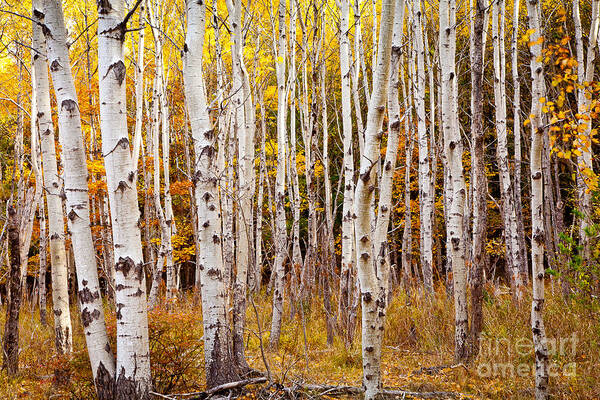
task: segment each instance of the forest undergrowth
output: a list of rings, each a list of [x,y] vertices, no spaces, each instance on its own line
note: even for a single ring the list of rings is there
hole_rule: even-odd
[[[402,289],[394,293],[387,314],[382,369],[384,387],[415,392],[450,392],[483,399],[509,399],[531,398],[533,394],[533,366],[534,360],[529,318],[530,292],[520,306],[513,304],[508,288],[487,286],[484,294],[484,327],[478,356],[465,364],[453,364],[453,299],[440,287],[431,299],[416,290],[408,294]],[[332,345],[328,345],[325,324],[326,314],[318,297],[306,304],[291,319],[288,304],[279,348],[274,352],[267,347],[272,298],[263,292],[252,297],[247,313],[246,357],[250,366],[270,375],[270,384],[247,386],[241,394],[247,398],[277,398],[289,395],[285,388],[308,384],[361,386],[360,326],[357,330],[353,345],[349,348],[336,336]],[[95,394],[80,320],[73,317],[74,341],[72,355],[68,358],[56,356],[52,341],[54,336],[51,325],[42,326],[37,312],[33,313],[31,305],[25,302],[20,321],[20,363],[18,377],[9,380],[4,369],[0,373],[0,399],[92,399]],[[600,398],[600,370],[596,361],[600,359],[600,307],[587,301],[562,298],[558,285],[548,284],[545,317],[550,353],[550,394],[553,399],[585,399]],[[199,302],[191,293],[177,299],[177,308],[163,302],[149,313],[150,348],[154,391],[175,399],[194,398],[176,395],[204,391],[204,361],[202,341],[202,320]],[[114,307],[106,304],[109,335],[114,339],[116,328]],[[0,324],[4,324],[4,311],[0,315]]]

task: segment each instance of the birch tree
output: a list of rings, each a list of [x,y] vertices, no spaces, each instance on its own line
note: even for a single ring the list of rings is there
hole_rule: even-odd
[[[584,44],[579,5],[579,0],[573,0],[573,14],[575,33],[577,68],[577,79],[580,86],[577,90],[577,99],[578,111],[582,116],[577,123],[584,128],[583,134],[579,138],[578,146],[581,154],[577,159],[578,165],[577,183],[578,189],[578,209],[583,215],[579,224],[579,232],[580,242],[583,247],[582,254],[584,264],[590,261],[591,251],[589,240],[592,208],[592,194],[585,177],[593,168],[592,162],[593,158],[592,139],[592,122],[591,113],[592,95],[585,85],[594,80],[596,49],[598,41],[598,29],[600,20],[599,11],[599,0],[593,0],[591,6],[591,20],[588,38],[587,54],[584,62]]]
[[[379,161],[380,132],[382,125],[389,87],[392,38],[395,11],[397,0],[383,0],[377,59],[372,95],[369,103],[365,136],[364,151],[361,155],[359,180],[356,186],[355,195],[354,212],[357,217],[355,221],[356,245],[358,256],[357,266],[360,284],[362,307],[362,336],[363,382],[366,399],[374,399],[381,389],[381,373],[380,368],[383,325],[387,301],[388,272],[383,268],[375,268],[374,239],[371,231],[373,213],[371,209],[376,183],[376,169]]]
[[[542,174],[543,140],[547,133],[542,111],[542,106],[541,102],[545,96],[544,70],[541,61],[542,57],[541,22],[540,4],[538,0],[527,1],[528,19],[528,26],[531,33],[529,38],[530,44],[530,63],[532,87],[531,92],[532,96],[530,121],[531,129],[530,169],[531,177],[531,203],[532,233],[531,242],[532,276],[533,287],[531,313],[531,324],[535,356],[535,400],[544,400],[548,398],[548,352],[543,318],[545,269],[544,264],[544,251],[545,227],[543,218],[544,208],[544,182]]]
[[[416,113],[418,136],[419,165],[418,169],[419,183],[419,201],[421,221],[420,229],[421,247],[421,266],[425,288],[429,292],[433,292],[433,233],[432,229],[433,205],[432,199],[434,195],[433,190],[431,169],[430,165],[431,159],[429,147],[430,139],[426,125],[425,102],[425,70],[422,15],[420,0],[413,0],[412,16],[414,40],[414,48],[417,66],[416,73],[413,78],[416,82],[414,96]]]
[[[471,47],[470,52],[472,89],[471,94],[471,126],[472,148],[473,224],[471,282],[471,310],[472,314],[471,329],[471,340],[470,355],[475,356],[479,349],[479,336],[482,329],[483,321],[482,303],[483,299],[483,272],[487,261],[485,252],[487,223],[487,179],[485,171],[485,139],[483,125],[483,61],[483,23],[485,8],[483,0],[475,0],[472,11],[474,15],[471,28]]]
[[[519,241],[519,258],[518,263],[524,284],[528,279],[529,270],[526,250],[524,228],[522,210],[522,199],[521,192],[522,188],[521,171],[522,167],[521,132],[521,105],[520,84],[518,66],[518,43],[520,0],[515,0],[513,7],[512,34],[511,39],[511,69],[513,88],[513,125],[514,147],[514,163],[515,167],[514,174],[514,187],[515,208],[517,216],[517,225]]]
[[[133,165],[127,126],[126,97],[125,85],[126,69],[124,62],[124,44],[127,22],[134,10],[129,11],[124,17],[125,5],[123,0],[107,0],[98,3],[98,72],[99,80],[100,126],[102,137],[102,149],[105,164],[113,239],[115,266],[115,298],[117,306],[117,344],[115,398],[148,398],[151,385],[146,294],[146,279],[143,266],[141,235],[138,223],[140,217],[139,213],[135,177],[136,166]]]
[[[11,295],[10,300],[6,308],[6,314],[4,330],[2,341],[3,368],[6,368],[9,376],[13,376],[17,374],[18,370],[19,348],[19,319],[22,297],[21,270],[19,228],[20,222],[18,213],[12,204],[7,207],[7,237],[10,256],[9,257],[10,266],[8,280]]]
[[[501,199],[502,206],[501,210],[503,220],[506,251],[506,258],[510,273],[510,282],[514,298],[519,301],[522,296],[522,286],[521,271],[519,265],[519,249],[517,224],[514,197],[514,191],[512,187],[512,181],[509,169],[508,138],[506,115],[505,58],[504,42],[505,30],[505,6],[503,0],[493,0],[492,5],[492,30],[494,69],[495,126],[498,140],[497,145],[497,159],[499,171]]]
[[[467,355],[467,348],[466,344],[468,325],[464,234],[463,227],[464,207],[466,192],[462,158],[463,154],[463,146],[458,124],[458,109],[456,68],[455,63],[456,41],[456,0],[442,0],[440,3],[439,32],[441,83],[441,98],[442,128],[444,136],[444,149],[447,165],[448,178],[452,188],[452,196],[449,200],[448,222],[446,228],[449,246],[448,251],[452,269],[455,311],[455,358],[462,361]]]
[[[349,16],[350,5],[348,0],[340,0],[338,6],[340,13],[340,42],[339,49],[341,85],[342,125],[343,147],[343,175],[344,182],[341,235],[341,257],[339,299],[338,312],[342,329],[347,345],[351,342],[352,335],[350,331],[352,323],[349,319],[350,315],[349,309],[354,282],[355,257],[354,242],[354,213],[353,209],[354,199],[354,168],[351,95],[351,81],[353,70],[350,65]]]
[[[50,92],[47,71],[48,67],[43,55],[46,54],[45,44],[40,24],[44,22],[44,9],[39,1],[34,4],[33,45],[36,52],[34,56],[34,80],[36,96],[36,122],[40,137],[44,184],[44,191],[47,199],[51,263],[51,271],[53,311],[56,337],[55,344],[59,354],[70,352],[72,347],[72,328],[70,319],[64,227],[62,197],[62,181],[58,173],[55,143],[55,137],[50,104]]]
[[[58,106],[58,115],[59,137],[62,150],[62,159],[64,163],[64,192],[66,196],[66,210],[73,248],[79,288],[78,296],[81,310],[81,317],[98,397],[102,399],[113,398],[112,388],[115,371],[113,355],[109,345],[104,316],[104,311],[100,291],[95,252],[90,223],[87,164],[77,95],[70,67],[70,61],[66,40],[67,36],[61,2],[54,0],[44,0],[45,25],[48,29],[46,34],[47,54]],[[38,70],[46,72],[46,65],[41,61]],[[47,81],[40,84],[46,86]]]
[[[245,317],[248,271],[251,259],[250,251],[252,234],[252,198],[253,194],[254,130],[253,104],[249,88],[248,79],[243,57],[242,6],[242,0],[229,0],[226,2],[231,18],[231,29],[233,40],[231,51],[232,56],[233,90],[232,102],[234,118],[234,128],[237,137],[238,169],[238,183],[236,217],[237,243],[236,252],[235,279],[233,289],[233,351],[237,366],[244,370],[249,370],[244,354],[244,337]]]
[[[284,289],[284,263],[287,251],[287,232],[285,220],[285,183],[286,149],[287,145],[285,128],[286,124],[286,111],[287,107],[285,69],[285,57],[287,45],[286,18],[286,0],[280,0],[278,8],[278,32],[276,49],[277,105],[277,165],[275,189],[275,204],[276,208],[275,227],[275,263],[273,269],[275,276],[273,295],[273,311],[269,344],[273,348],[277,348],[279,341],[283,311]]]
[[[200,250],[198,257],[197,266],[201,271],[201,285],[204,334],[204,346],[207,388],[213,387],[228,382],[236,380],[237,374],[234,369],[230,345],[231,341],[227,319],[227,295],[224,280],[224,267],[221,250],[221,217],[219,210],[218,178],[215,160],[216,153],[215,144],[216,136],[209,117],[202,61],[205,27],[206,7],[204,3],[193,1],[187,1],[187,30],[184,51],[184,86],[186,101],[188,107],[195,155],[195,205],[197,209]]]
[[[304,263],[300,246],[300,207],[301,203],[298,172],[296,167],[297,165],[297,145],[296,122],[297,99],[296,90],[296,83],[297,79],[296,72],[296,29],[299,6],[291,7],[289,27],[290,25],[289,74],[289,78],[288,82],[289,88],[290,110],[289,109],[290,129],[289,133],[290,139],[289,145],[290,157],[290,161],[288,166],[289,174],[289,178],[291,182],[290,189],[290,193],[292,197],[291,204],[293,221],[291,233],[292,247],[292,277],[294,280],[297,274],[296,270],[300,269]]]

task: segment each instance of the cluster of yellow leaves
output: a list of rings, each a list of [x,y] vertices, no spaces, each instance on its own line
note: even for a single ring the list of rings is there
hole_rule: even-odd
[[[541,111],[549,117],[550,126],[549,130],[550,150],[552,155],[565,160],[575,160],[579,177],[585,182],[588,191],[596,190],[598,186],[598,176],[580,160],[587,154],[590,154],[593,143],[599,143],[596,138],[597,130],[592,128],[592,120],[600,115],[600,103],[597,98],[597,94],[600,93],[600,86],[595,82],[586,82],[580,83],[576,71],[578,64],[577,60],[572,56],[568,45],[571,37],[565,35],[562,39],[548,46],[544,51],[546,64],[551,59],[550,67],[552,82],[552,90],[548,91],[555,96],[554,101],[549,101],[545,98],[538,99],[543,105]],[[578,104],[579,109],[568,102],[568,97],[573,95],[576,90],[583,94],[589,102],[589,106]]]

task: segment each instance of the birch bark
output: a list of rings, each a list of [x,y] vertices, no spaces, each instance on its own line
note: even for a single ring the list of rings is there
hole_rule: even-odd
[[[219,214],[218,174],[215,163],[216,150],[215,145],[216,136],[209,117],[202,61],[204,41],[206,7],[204,3],[193,1],[187,1],[187,30],[184,51],[184,85],[186,101],[188,106],[195,153],[195,204],[197,208],[200,249],[197,266],[201,271],[202,308],[204,331],[204,344],[207,386],[212,387],[235,380],[237,375],[233,367],[233,361],[230,347],[231,342],[227,320],[227,293],[224,281],[225,270],[221,253],[221,215]]]
[[[140,216],[139,212],[135,176],[136,166],[132,164],[132,157],[127,127],[124,45],[127,22],[124,18],[125,5],[123,0],[104,0],[98,3],[98,63],[100,118],[100,127],[102,135],[102,150],[104,157],[113,236],[115,267],[115,299],[117,307],[117,345],[116,378],[114,397],[118,399],[135,398],[146,399],[151,386],[146,295],[146,278],[143,265],[143,255],[139,222]]]
[[[72,242],[79,289],[78,296],[80,304],[82,323],[98,396],[101,399],[113,398],[113,382],[115,371],[113,355],[109,345],[104,316],[104,311],[100,292],[95,252],[90,223],[89,199],[87,182],[88,174],[78,101],[70,66],[70,62],[66,40],[67,36],[61,4],[58,0],[45,0],[44,5],[45,16],[47,53],[58,106],[59,137],[62,150],[62,159],[64,163],[64,190],[66,197],[66,210]],[[45,71],[45,64],[41,64],[40,71]]]
[[[418,135],[419,165],[418,173],[419,177],[419,199],[421,223],[420,229],[421,247],[421,265],[425,289],[430,293],[433,292],[433,255],[432,208],[433,204],[431,200],[433,196],[431,165],[431,153],[429,147],[430,139],[426,124],[425,103],[425,75],[423,31],[421,4],[420,0],[414,0],[412,12],[413,29],[417,68],[415,76],[416,80],[415,98]]]
[[[471,1],[474,15],[471,33],[471,48],[470,52],[472,89],[471,94],[471,116],[472,158],[473,214],[471,280],[471,306],[472,318],[470,330],[470,357],[475,356],[479,350],[479,339],[483,323],[482,303],[483,299],[483,272],[487,263],[485,251],[487,224],[487,179],[485,171],[485,140],[483,124],[483,23],[485,8],[483,0],[475,0],[474,5]]]
[[[458,124],[458,107],[455,58],[456,40],[456,5],[455,0],[441,0],[440,5],[439,30],[440,53],[442,120],[448,179],[452,186],[447,226],[448,251],[452,269],[455,311],[455,358],[462,361],[467,355],[467,348],[466,344],[468,324],[467,312],[465,251],[463,221],[466,192],[462,161],[463,151],[463,146]]]
[[[503,222],[507,264],[509,268],[511,286],[514,298],[519,302],[522,297],[522,285],[521,272],[519,266],[519,246],[517,232],[516,214],[514,200],[514,192],[509,169],[508,154],[508,139],[506,117],[505,63],[504,41],[505,23],[504,15],[505,8],[503,0],[494,0],[492,4],[492,33],[493,39],[495,116],[495,122],[498,141],[497,146],[497,159],[499,171]]]
[[[573,15],[575,30],[578,84],[582,86],[577,90],[577,98],[578,110],[582,117],[577,123],[585,128],[577,143],[581,154],[578,158],[578,172],[577,176],[578,194],[578,209],[583,215],[579,223],[579,234],[580,242],[583,247],[582,256],[584,264],[589,262],[591,256],[590,237],[589,227],[591,223],[592,205],[592,194],[585,175],[593,170],[592,130],[591,105],[593,96],[584,84],[590,83],[594,78],[597,38],[598,38],[599,12],[599,0],[592,0],[592,8],[590,29],[588,37],[587,55],[584,63],[584,45],[578,0],[573,0]]]
[[[39,1],[35,3],[33,15],[36,21],[33,25],[34,33],[34,48],[39,52],[34,60],[37,109],[36,121],[40,135],[41,152],[43,166],[44,186],[48,208],[49,235],[50,241],[52,293],[54,319],[56,336],[55,341],[56,347],[59,354],[71,352],[72,343],[72,331],[69,308],[66,257],[62,197],[62,183],[58,174],[54,129],[52,120],[50,100],[50,92],[47,71],[48,67],[42,55],[46,53],[40,24],[44,18],[44,11]]]
[[[542,174],[543,140],[547,133],[542,114],[540,99],[545,96],[544,70],[541,62],[542,54],[540,14],[540,5],[538,0],[529,0],[527,4],[529,29],[532,33],[529,38],[530,44],[530,62],[532,89],[531,116],[530,120],[531,130],[531,149],[530,156],[532,232],[531,245],[533,293],[531,311],[531,324],[535,355],[535,400],[544,400],[548,398],[548,352],[543,317],[544,295],[544,249],[545,229],[543,217],[544,209],[544,182]]]
[[[276,275],[274,284],[273,297],[273,311],[270,337],[269,342],[270,347],[276,348],[279,342],[283,312],[284,286],[284,265],[287,249],[287,232],[285,218],[285,182],[286,152],[287,145],[285,128],[286,124],[286,112],[287,104],[285,70],[285,62],[287,34],[286,29],[286,0],[280,0],[278,8],[278,24],[276,72],[277,78],[278,105],[277,114],[277,166],[275,190],[276,219],[275,246],[275,262],[273,270]]]
[[[373,245],[372,225],[373,213],[371,206],[376,184],[377,165],[380,161],[379,157],[380,133],[383,120],[389,87],[392,34],[396,4],[395,0],[383,0],[382,7],[378,52],[373,91],[369,104],[365,134],[364,152],[361,156],[359,179],[356,188],[354,210],[357,217],[355,221],[356,245],[359,256],[357,262],[362,304],[362,346],[363,368],[363,385],[365,389],[365,398],[369,400],[377,396],[381,388],[381,373],[380,369],[383,326],[387,300],[388,271],[383,268],[375,268],[375,259]]]

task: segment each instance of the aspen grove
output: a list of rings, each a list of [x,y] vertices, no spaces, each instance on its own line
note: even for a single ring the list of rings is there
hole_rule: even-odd
[[[600,0],[71,0],[0,0],[0,329],[2,341],[1,398],[125,400],[231,398],[365,398],[600,399],[600,195],[599,182],[600,56]]]

